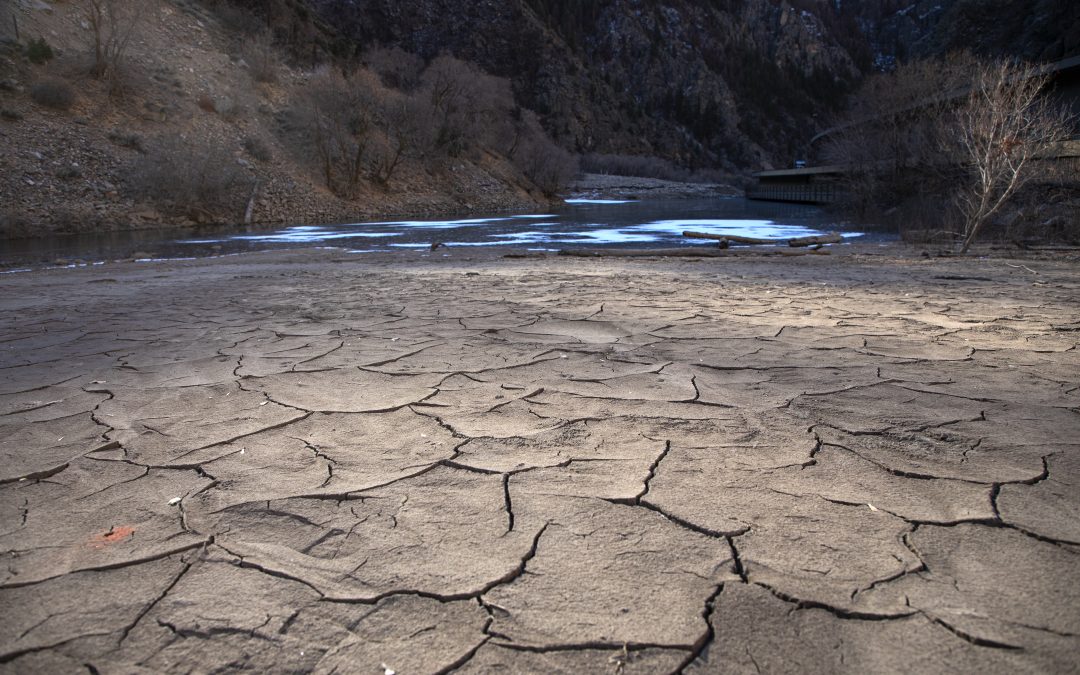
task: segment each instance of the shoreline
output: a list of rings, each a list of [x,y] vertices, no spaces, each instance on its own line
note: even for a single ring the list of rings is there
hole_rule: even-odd
[[[180,217],[170,224],[160,219],[153,220],[134,218],[126,224],[99,230],[63,231],[44,231],[36,234],[16,231],[8,232],[0,231],[0,241],[30,241],[44,239],[159,231],[196,232],[234,231],[240,228],[267,229],[291,225],[335,225],[374,219],[403,218],[432,218],[474,215],[478,213],[489,214],[521,214],[541,211],[562,206],[565,199],[584,198],[598,199],[673,200],[718,197],[743,197],[743,192],[729,185],[685,183],[644,178],[591,174],[586,174],[567,187],[565,195],[544,199],[497,199],[492,203],[439,205],[432,199],[426,199],[431,208],[402,208],[395,206],[388,209],[357,209],[350,218],[310,219],[298,219],[294,222],[286,219],[256,220],[250,223],[218,224],[199,224]],[[318,210],[307,209],[313,216]],[[139,210],[134,207],[132,213],[138,214]]]
[[[291,260],[325,256],[339,256],[333,262],[354,261],[358,263],[397,264],[442,260],[491,262],[501,260],[510,265],[516,260],[568,259],[556,248],[543,249],[493,244],[489,246],[464,246],[442,245],[434,252],[423,248],[390,248],[382,250],[353,251],[343,246],[303,246],[227,252],[210,255],[166,257],[137,254],[130,257],[97,259],[70,256],[52,261],[0,260],[0,275],[24,274],[29,272],[94,269],[135,263],[159,265],[216,261],[257,256]],[[951,249],[932,244],[912,243],[897,239],[886,241],[849,241],[824,246],[825,255],[809,255],[810,251],[786,247],[738,246],[725,251],[728,255],[719,260],[711,256],[702,256],[698,264],[712,265],[720,271],[735,259],[752,262],[791,260],[795,257],[812,257],[827,260],[874,258],[895,262],[905,260],[969,261],[990,260],[1042,261],[1061,263],[1080,262],[1080,250],[1027,249],[997,244],[979,244],[967,255],[957,255]],[[630,257],[612,256],[584,256],[585,259],[663,267],[669,264],[693,262],[693,257],[642,254]],[[609,245],[602,248],[620,251],[619,245]],[[700,248],[715,249],[711,246],[696,244]],[[627,250],[648,248],[644,244]],[[584,243],[569,250],[590,246]],[[791,255],[773,255],[790,251]]]

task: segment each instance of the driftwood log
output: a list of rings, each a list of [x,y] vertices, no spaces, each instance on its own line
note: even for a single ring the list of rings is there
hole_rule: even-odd
[[[788,239],[768,238],[757,238],[728,234],[716,234],[684,231],[683,236],[688,238],[714,240],[720,243],[721,249],[732,243],[750,245],[782,245],[786,244],[791,247],[802,247],[838,243],[842,242],[842,235],[836,233]]]
[[[748,237],[738,235],[702,233],[690,231],[684,231],[683,236],[687,238],[713,240],[723,242],[737,243],[751,245],[763,245],[784,243],[786,240]]]

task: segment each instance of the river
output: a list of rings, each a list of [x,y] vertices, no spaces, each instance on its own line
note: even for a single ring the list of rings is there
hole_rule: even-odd
[[[357,254],[398,249],[428,251],[436,241],[450,247],[496,246],[531,251],[550,251],[571,247],[620,246],[643,247],[699,246],[711,244],[682,237],[683,230],[760,237],[788,238],[841,230],[849,240],[886,240],[889,236],[867,229],[837,223],[836,218],[813,206],[754,201],[738,198],[638,201],[606,200],[569,200],[562,208],[545,213],[481,215],[448,219],[390,219],[381,221],[325,225],[301,225],[268,229],[264,227],[204,228],[198,231],[173,229],[126,231],[20,240],[0,241],[0,266],[9,271],[56,264],[79,265],[135,257],[155,259],[195,258],[276,249],[312,247],[332,247]]]

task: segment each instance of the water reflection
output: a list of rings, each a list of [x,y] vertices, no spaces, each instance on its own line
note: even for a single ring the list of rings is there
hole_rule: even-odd
[[[820,209],[809,206],[746,201],[735,197],[697,200],[646,201],[570,199],[561,211],[550,213],[445,219],[391,220],[330,225],[299,225],[275,229],[236,228],[185,234],[174,230],[106,233],[47,239],[4,242],[0,262],[5,267],[23,267],[31,263],[54,263],[57,258],[75,262],[125,258],[139,251],[140,257],[176,259],[296,247],[336,247],[354,254],[399,249],[429,250],[434,242],[453,247],[502,246],[546,250],[577,246],[708,246],[709,242],[684,239],[683,230],[779,239],[817,234],[843,228]],[[847,237],[865,237],[860,228],[848,228]]]

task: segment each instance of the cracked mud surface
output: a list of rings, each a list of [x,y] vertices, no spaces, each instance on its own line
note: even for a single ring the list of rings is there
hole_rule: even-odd
[[[0,672],[452,672],[1065,672],[1080,669],[1080,270],[1065,260],[923,260],[902,255],[719,261],[500,259],[490,252],[363,257],[313,251],[11,275],[0,280]]]

